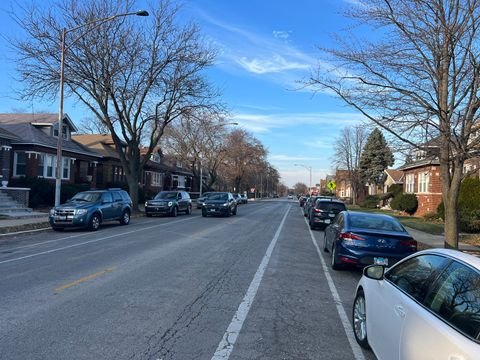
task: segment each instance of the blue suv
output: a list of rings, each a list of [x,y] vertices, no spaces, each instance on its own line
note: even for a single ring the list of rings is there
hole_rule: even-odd
[[[97,231],[103,221],[108,221],[117,220],[123,225],[129,225],[132,209],[132,202],[127,192],[120,189],[110,189],[106,190],[88,191],[78,193],[66,203],[55,207],[50,210],[49,222],[54,231],[60,231],[68,227],[85,227],[92,231]]]

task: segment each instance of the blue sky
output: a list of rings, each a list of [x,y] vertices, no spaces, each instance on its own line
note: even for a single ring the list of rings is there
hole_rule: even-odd
[[[182,16],[193,19],[200,25],[206,37],[218,47],[219,53],[216,65],[207,72],[210,80],[223,90],[224,99],[232,111],[233,119],[260,139],[269,152],[269,161],[278,168],[285,184],[292,187],[298,181],[309,184],[309,171],[293,164],[301,164],[312,168],[313,184],[318,183],[319,179],[332,172],[331,159],[333,154],[332,145],[342,127],[362,122],[362,117],[337,99],[329,95],[320,93],[315,95],[309,90],[300,90],[300,81],[308,76],[310,69],[316,67],[320,55],[317,46],[332,46],[330,34],[347,26],[341,12],[356,2],[356,0],[339,0],[257,1],[184,0]],[[15,79],[15,66],[11,59],[15,55],[6,50],[0,54],[0,112],[23,111],[58,111],[58,102],[48,103],[27,103],[16,100],[14,90],[22,86]],[[19,29],[9,16],[10,2],[4,1],[0,6],[0,45],[4,50],[7,46],[4,37],[17,33]],[[65,103],[65,111],[78,123],[91,116],[87,110],[70,100]]]

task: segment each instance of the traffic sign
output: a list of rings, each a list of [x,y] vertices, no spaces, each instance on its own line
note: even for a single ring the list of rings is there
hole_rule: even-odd
[[[331,192],[332,191],[336,188],[336,183],[332,180],[327,184],[327,186]]]

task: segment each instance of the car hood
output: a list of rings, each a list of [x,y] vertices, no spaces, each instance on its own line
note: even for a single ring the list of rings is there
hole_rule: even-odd
[[[167,204],[169,202],[175,203],[177,201],[174,199],[156,199],[152,200],[148,200],[147,203],[153,205],[158,205]]]
[[[59,209],[57,210],[64,209],[87,209],[96,204],[96,202],[81,202],[71,201],[66,203],[55,207],[55,209]]]

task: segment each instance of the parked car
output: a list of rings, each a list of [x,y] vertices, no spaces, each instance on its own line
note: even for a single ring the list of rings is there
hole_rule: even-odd
[[[204,192],[206,193],[203,193],[201,197],[197,198],[196,203],[196,205],[197,209],[201,209],[206,196],[210,193],[208,192]]]
[[[480,258],[454,250],[440,249],[433,249],[419,252],[406,258],[389,269],[379,265],[373,265],[366,267],[357,287],[352,313],[354,334],[359,345],[365,348],[371,348],[378,359],[480,359]]]
[[[345,265],[364,266],[374,264],[378,264],[390,266],[407,256],[417,251],[417,243],[400,223],[396,218],[387,215],[347,211],[340,212],[334,221],[335,222],[326,228],[324,238],[324,251],[331,253],[331,267],[336,270],[340,269]]]
[[[218,215],[229,216],[237,214],[237,204],[232,194],[228,192],[211,192],[206,195],[202,208],[202,216],[205,217],[211,215]]]
[[[309,211],[309,224],[311,229],[319,228],[323,229],[327,227],[341,211],[347,210],[345,205],[342,201],[330,199],[319,197]]]
[[[315,203],[315,201],[320,197],[318,196],[310,196],[306,201],[303,207],[303,212],[305,217],[309,218],[310,214],[310,212]]]
[[[248,202],[248,198],[246,194],[242,194],[241,196],[242,198],[242,202],[243,204],[247,204]]]
[[[302,195],[299,199],[299,206],[302,207],[303,207],[305,203],[308,198],[309,197],[303,196]]]
[[[167,215],[176,217],[179,212],[183,212],[189,215],[192,211],[192,204],[191,199],[188,193],[179,189],[178,191],[162,191],[155,196],[154,199],[145,202],[145,210],[146,216],[159,215]]]
[[[107,190],[89,191],[79,192],[64,204],[55,207],[50,210],[49,219],[50,224],[53,230],[60,231],[68,227],[85,227],[92,231],[96,231],[104,221],[118,220],[123,225],[129,225],[132,209],[132,202],[127,192],[120,189],[109,189]]]
[[[242,204],[243,204],[243,200],[240,194],[236,193],[234,193],[232,194],[234,198],[237,203],[237,205]]]
[[[293,195],[289,194],[287,198],[290,200],[294,199],[293,198]]]

